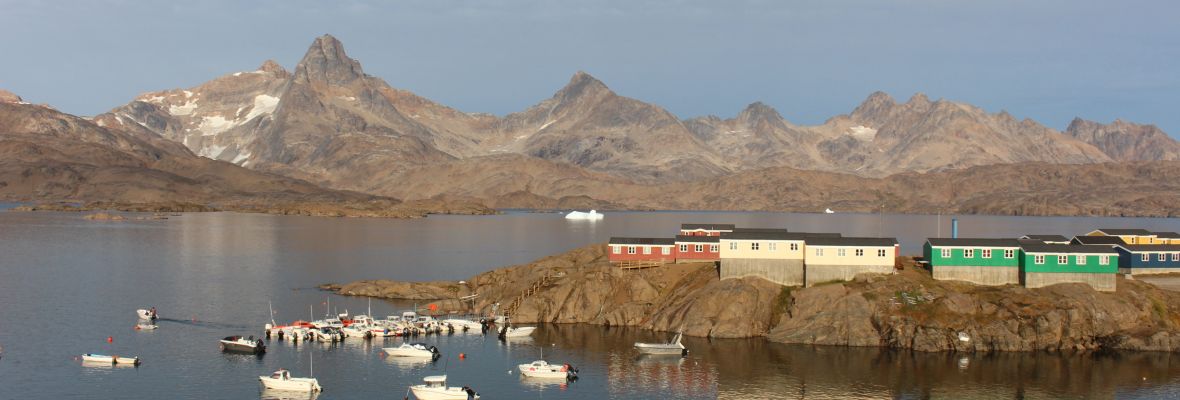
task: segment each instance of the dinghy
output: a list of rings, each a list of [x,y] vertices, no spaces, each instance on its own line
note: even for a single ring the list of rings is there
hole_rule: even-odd
[[[399,347],[383,348],[383,351],[388,355],[392,357],[413,357],[430,358],[439,357],[439,353],[437,347],[433,346],[429,346],[423,343],[402,343]]]
[[[634,346],[641,354],[662,355],[685,355],[689,352],[682,343],[681,345],[682,333],[677,333],[671,341],[666,343],[643,343],[637,342]]]
[[[538,360],[528,364],[522,364],[518,366],[521,375],[530,378],[553,379],[576,379],[577,372],[568,364],[562,365],[552,365],[543,360]]]
[[[456,400],[479,399],[480,395],[470,388],[465,386],[461,388],[457,387],[447,387],[446,384],[447,375],[440,375],[438,376],[428,376],[424,378],[424,384],[410,386],[410,390],[413,394],[415,398],[422,400]]]
[[[107,355],[91,354],[82,354],[82,361],[92,363],[119,364],[136,365],[140,365],[140,359],[137,357],[122,357],[114,355]]]

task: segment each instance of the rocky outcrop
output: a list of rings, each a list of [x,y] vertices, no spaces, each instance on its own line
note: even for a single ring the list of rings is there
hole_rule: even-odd
[[[766,337],[771,341],[800,344],[905,348],[923,351],[958,351],[962,352],[1100,350],[1180,351],[1180,294],[1145,283],[1119,279],[1116,293],[1098,292],[1083,284],[1062,284],[1032,290],[1018,286],[986,287],[957,282],[935,281],[910,258],[901,258],[904,269],[892,275],[861,275],[851,282],[823,284],[808,288],[785,287],[754,277],[720,280],[712,264],[678,264],[641,270],[625,270],[605,264],[605,245],[593,245],[533,262],[483,273],[461,284],[454,282],[409,283],[390,281],[368,281],[323,287],[343,294],[401,299],[436,300],[442,312],[461,309],[456,297],[479,292],[475,311],[488,314],[496,302],[504,306],[517,323],[583,323],[617,326],[634,326],[660,331],[683,331],[686,335],[719,338]]]
[[[0,89],[0,102],[13,103],[18,103],[23,102],[22,98],[15,94],[11,92],[6,90]]]
[[[1096,146],[1114,160],[1131,161],[1180,160],[1180,143],[1169,136],[1156,126],[1137,124],[1117,119],[1109,124],[1103,124],[1079,118],[1075,118],[1064,132],[1073,137]]]

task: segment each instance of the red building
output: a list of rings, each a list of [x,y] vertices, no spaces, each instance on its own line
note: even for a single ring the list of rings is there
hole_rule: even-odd
[[[719,246],[720,236],[678,235],[675,240],[676,249],[676,262],[689,262],[716,261],[720,259],[719,254],[720,249]]]
[[[723,232],[733,232],[736,226],[732,224],[682,224],[680,231],[680,235],[689,236],[719,236]]]
[[[608,257],[610,262],[624,266],[629,265],[635,265],[669,263],[675,262],[676,258],[675,248],[675,240],[668,238],[644,238],[612,237],[608,243],[609,248]]]

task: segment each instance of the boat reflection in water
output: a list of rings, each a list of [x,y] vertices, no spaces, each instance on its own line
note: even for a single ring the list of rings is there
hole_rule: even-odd
[[[260,400],[314,400],[319,396],[319,392],[312,392],[308,393],[268,389],[263,388],[260,394]]]
[[[621,353],[611,355],[607,369],[608,383],[611,393],[618,395],[630,393],[637,387],[642,387],[662,394],[666,397],[685,398],[699,398],[714,397],[717,393],[718,371],[710,365],[696,362],[689,358],[643,355]]]

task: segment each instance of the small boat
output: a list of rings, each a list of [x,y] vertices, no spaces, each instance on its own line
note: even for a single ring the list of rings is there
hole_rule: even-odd
[[[266,349],[264,342],[260,339],[254,339],[253,335],[248,338],[240,336],[229,336],[220,340],[220,347],[223,352],[230,352],[252,354],[260,354],[265,353]]]
[[[559,365],[552,365],[543,360],[538,360],[528,364],[522,364],[518,366],[521,375],[526,377],[548,379],[576,379],[577,373],[569,364]]]
[[[312,329],[310,332],[312,340],[327,343],[338,342],[343,341],[345,334],[338,328],[324,327],[317,329]]]
[[[565,216],[565,219],[570,220],[601,220],[604,218],[604,214],[599,213],[595,210],[591,210],[588,212],[572,211]]]
[[[142,321],[136,324],[135,329],[138,330],[154,330],[158,328],[158,325],[156,325],[150,322],[146,321]]]
[[[481,329],[482,326],[479,321],[472,320],[468,319],[456,318],[446,319],[440,321],[444,324],[448,324],[455,327],[457,329],[465,331],[472,329]]]
[[[323,390],[316,378],[296,378],[290,376],[290,371],[283,369],[279,369],[270,376],[259,376],[260,382],[265,389],[287,391],[295,391],[309,393],[321,392]]]
[[[461,388],[455,387],[447,387],[446,384],[447,375],[440,375],[438,376],[428,376],[424,378],[424,384],[410,386],[410,390],[413,394],[415,398],[422,400],[456,400],[479,399],[480,395],[470,388],[465,386]]]
[[[138,365],[141,363],[139,357],[122,357],[114,355],[103,355],[86,353],[82,355],[82,361],[85,362],[95,363],[116,364]]]
[[[153,307],[150,309],[136,309],[137,315],[141,320],[149,320],[154,321],[158,319],[158,315]]]
[[[828,208],[823,212],[826,214],[834,214],[835,212],[829,208]]]
[[[423,343],[404,343],[398,347],[383,348],[383,351],[388,355],[394,357],[417,357],[430,358],[439,357],[439,353],[437,347],[433,346],[429,346]]]
[[[512,327],[505,325],[501,330],[499,334],[500,337],[503,338],[526,337],[531,335],[536,328],[531,326],[521,327]]]
[[[682,333],[677,333],[671,341],[666,343],[643,343],[637,342],[634,346],[641,354],[664,355],[687,355],[688,351],[682,343],[681,345]]]

